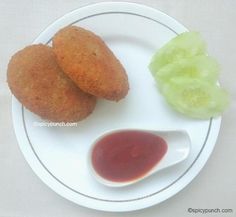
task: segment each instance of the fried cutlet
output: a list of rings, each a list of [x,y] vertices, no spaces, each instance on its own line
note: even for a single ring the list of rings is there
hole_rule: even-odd
[[[128,78],[125,70],[120,62],[100,37],[85,29],[75,26],[69,26],[60,30],[53,38],[53,49],[56,55],[58,63],[65,73],[84,91],[95,96],[115,101],[118,101],[127,95],[129,88]]]
[[[62,71],[57,63],[55,55],[51,47],[42,44],[38,45],[31,45],[16,53],[11,59],[8,66],[7,77],[8,84],[13,94],[26,108],[42,117],[43,118],[52,121],[76,122],[85,118],[92,112],[96,104],[96,98],[93,96],[84,92],[75,85]]]

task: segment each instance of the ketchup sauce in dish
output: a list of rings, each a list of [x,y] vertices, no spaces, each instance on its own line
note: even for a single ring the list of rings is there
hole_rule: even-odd
[[[166,153],[168,148],[167,144],[164,139],[154,134],[147,132],[135,130],[128,130],[124,131],[120,131],[109,134],[105,136],[96,143],[91,154],[93,167],[98,175],[108,180],[116,182],[123,182],[132,181],[142,177],[148,173],[164,156]]]

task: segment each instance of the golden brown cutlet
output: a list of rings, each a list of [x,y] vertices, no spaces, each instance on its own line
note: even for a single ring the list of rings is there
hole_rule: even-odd
[[[52,121],[76,122],[85,118],[94,110],[96,103],[96,98],[93,96],[84,92],[80,89],[64,74],[59,66],[58,66],[55,55],[51,47],[41,44],[39,45],[31,45],[16,53],[11,59],[8,66],[7,77],[8,84],[13,94],[26,108],[42,117],[43,118]]]
[[[119,61],[101,38],[90,31],[84,29],[76,26],[69,26],[60,30],[53,38],[53,49],[56,55],[58,63],[63,70],[82,90],[95,96],[111,100],[118,101],[127,95],[129,88],[128,78],[125,70]]]

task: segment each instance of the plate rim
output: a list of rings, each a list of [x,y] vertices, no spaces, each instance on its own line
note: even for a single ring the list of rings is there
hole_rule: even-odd
[[[27,135],[23,136],[22,133],[20,136],[19,130],[24,131],[21,126],[19,126],[20,121],[25,121],[19,117],[15,114],[19,111],[21,105],[13,96],[12,101],[12,115],[14,128],[18,143],[23,154],[26,160],[32,169],[41,180],[48,186],[57,193],[65,198],[82,206],[98,210],[118,212],[127,211],[137,210],[152,206],[161,202],[173,196],[187,186],[197,175],[200,172],[207,161],[215,145],[218,134],[220,129],[221,117],[215,119],[211,119],[209,123],[214,124],[214,128],[210,129],[209,135],[211,142],[212,146],[205,146],[199,157],[196,161],[198,161],[198,166],[196,169],[196,163],[187,173],[190,178],[186,179],[186,177],[181,178],[181,183],[177,182],[175,191],[170,192],[161,199],[157,200],[147,200],[147,203],[138,203],[139,207],[134,201],[124,201],[130,204],[123,205],[125,204],[121,201],[118,201],[115,206],[109,206],[109,201],[103,201],[99,203],[94,204],[94,201],[92,198],[81,198],[80,202],[71,195],[64,192],[62,188],[56,187],[52,180],[46,178],[47,174],[40,169],[39,162],[34,162],[34,159],[29,159],[29,155],[33,154],[30,150],[27,150],[27,146],[24,145],[30,142],[27,139]],[[130,13],[135,9],[137,13],[143,13],[148,11],[149,16],[152,16],[151,19],[155,19],[161,17],[168,22],[169,22],[176,27],[175,24],[179,28],[179,32],[187,30],[182,24],[178,22],[173,18],[156,9],[141,4],[126,2],[103,2],[85,6],[77,9],[66,14],[54,22],[50,25],[37,37],[33,43],[47,43],[44,39],[44,34],[50,35],[54,35],[55,32],[63,26],[65,26],[65,23],[72,19],[79,12],[83,12],[81,16],[82,16],[90,11],[90,13],[95,9],[98,13],[98,9],[102,11],[109,11],[113,10],[126,11],[131,11]],[[212,136],[213,133],[216,136]],[[45,177],[42,177],[44,173]],[[208,141],[205,143],[209,143]],[[92,199],[93,201],[89,201]]]

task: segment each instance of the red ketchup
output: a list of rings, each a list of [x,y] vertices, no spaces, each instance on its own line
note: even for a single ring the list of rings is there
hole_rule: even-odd
[[[110,134],[104,137],[96,143],[92,152],[92,163],[94,168],[99,175],[104,178],[111,181],[119,182],[123,182],[132,181],[142,177],[148,173],[163,157],[167,151],[167,144],[164,139],[154,134],[147,132],[135,130],[128,130],[126,131],[121,131]]]

